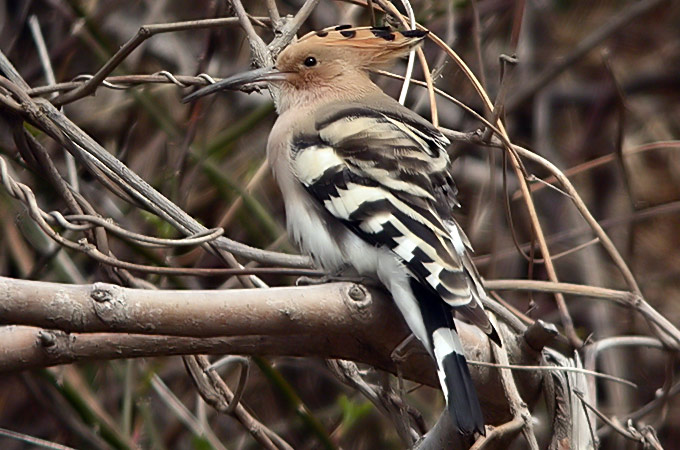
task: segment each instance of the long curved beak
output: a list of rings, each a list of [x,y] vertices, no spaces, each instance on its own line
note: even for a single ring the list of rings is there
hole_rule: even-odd
[[[289,73],[281,72],[272,67],[267,67],[246,72],[234,75],[202,88],[191,94],[186,96],[182,99],[182,103],[187,103],[209,94],[222,90],[228,89],[233,90],[237,90],[246,85],[259,82],[273,82],[285,80]]]

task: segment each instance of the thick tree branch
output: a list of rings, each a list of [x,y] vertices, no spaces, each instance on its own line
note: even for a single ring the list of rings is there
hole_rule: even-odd
[[[155,291],[124,288],[109,284],[71,285],[0,278],[0,322],[12,326],[1,328],[0,373],[85,360],[202,353],[224,354],[310,356],[351,360],[367,364],[397,374],[397,365],[390,354],[408,335],[408,330],[398,312],[383,292],[350,283],[335,283],[317,286],[276,288],[257,290],[179,291]],[[470,366],[489,422],[502,424],[510,418],[495,368]],[[413,340],[399,369],[405,378],[432,386],[438,386],[434,365],[417,340]],[[491,361],[489,342],[484,334],[474,327],[460,322],[459,330],[468,358],[477,361]],[[536,355],[525,351],[513,338],[507,340],[512,364],[534,363]],[[531,405],[540,392],[540,383],[519,383],[523,398]],[[518,373],[519,378],[531,376]],[[513,336],[501,326],[501,331]]]

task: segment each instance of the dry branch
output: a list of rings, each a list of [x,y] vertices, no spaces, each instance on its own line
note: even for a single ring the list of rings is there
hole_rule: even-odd
[[[406,351],[406,360],[398,364],[390,357],[394,349],[410,334],[392,303],[381,291],[349,283],[336,283],[307,287],[205,291],[167,291],[130,289],[104,283],[89,285],[71,285],[0,278],[0,315],[2,323],[12,325],[1,329],[4,343],[0,357],[0,373],[86,360],[197,353],[308,356],[343,359],[365,363],[393,373],[399,371],[405,378],[433,386],[438,386],[435,370],[424,350],[415,339]],[[496,369],[485,367],[471,367],[487,417],[493,423],[508,421],[508,413]],[[491,362],[489,343],[485,335],[474,327],[460,322],[459,331],[468,357],[472,360]],[[512,364],[533,364],[538,354],[525,351],[515,343],[514,334],[508,334],[507,348]],[[521,396],[528,402],[536,399],[541,389],[532,372],[519,372]]]

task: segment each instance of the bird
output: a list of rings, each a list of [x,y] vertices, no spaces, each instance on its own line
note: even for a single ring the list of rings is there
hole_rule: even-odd
[[[267,145],[267,158],[283,196],[288,231],[293,241],[328,273],[335,273],[348,266],[360,274],[377,279],[389,291],[411,332],[420,341],[436,363],[438,376],[452,421],[462,435],[484,434],[484,418],[453,317],[454,310],[477,326],[499,345],[501,340],[481,305],[486,294],[479,274],[472,261],[470,242],[453,216],[458,191],[450,171],[449,141],[436,127],[383,92],[370,78],[371,72],[388,66],[421,44],[429,31],[419,29],[395,31],[387,27],[356,27],[340,25],[308,33],[287,47],[278,55],[275,65],[235,75],[196,91],[183,99],[185,103],[222,89],[240,89],[258,83],[266,83],[278,93],[277,119],[270,133]]]

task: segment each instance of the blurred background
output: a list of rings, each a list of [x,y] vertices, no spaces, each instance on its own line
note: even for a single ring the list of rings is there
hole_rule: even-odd
[[[680,64],[680,3],[668,1],[597,0],[593,1],[542,0],[412,1],[417,19],[459,53],[495,101],[500,91],[502,71],[508,88],[500,102],[511,140],[540,154],[567,174],[596,218],[613,239],[639,283],[647,301],[673,323],[680,323]],[[224,227],[226,236],[256,247],[295,253],[286,237],[282,201],[266,165],[264,147],[276,114],[269,94],[222,93],[190,106],[178,101],[193,89],[167,84],[151,84],[124,90],[100,88],[96,94],[65,106],[64,113],[121,161],[207,227]],[[0,377],[0,427],[78,448],[212,448],[215,444],[197,435],[180,418],[169,397],[151,381],[156,373],[180,401],[207,423],[226,448],[254,448],[258,446],[236,421],[199,404],[198,397],[179,357],[79,364]],[[137,0],[0,0],[0,48],[32,87],[48,85],[29,23],[31,16],[41,29],[57,83],[95,72],[143,25],[234,15],[228,2],[200,0],[190,2]],[[249,410],[296,448],[403,448],[391,424],[361,394],[340,384],[320,360],[274,357],[260,360],[251,373],[243,401]],[[486,279],[547,279],[513,171],[504,172],[502,150],[455,142],[450,149],[461,206],[458,216],[475,249],[477,266]],[[665,448],[680,448],[680,404],[672,376],[678,368],[676,354],[642,347],[620,347],[605,352],[596,369],[637,382],[637,391],[609,383],[599,383],[599,407],[607,416],[633,417],[655,427]],[[563,192],[541,181],[549,175],[543,168],[526,162],[539,215],[561,281],[626,290],[624,281]],[[154,35],[124,60],[115,75],[150,74],[164,70],[176,75],[208,74],[219,78],[250,68],[250,47],[240,26]],[[33,224],[22,206],[0,189],[0,275],[10,277],[74,283],[109,281],[100,266],[83,254],[59,249]],[[648,325],[635,312],[597,300],[572,296],[566,298],[579,337],[587,342],[614,336],[649,335]],[[117,197],[81,166],[77,174],[81,193],[106,217],[135,232],[164,237],[179,236],[168,224]],[[152,251],[112,238],[111,250],[121,260],[180,267],[223,267],[222,263],[201,250]],[[461,70],[429,41],[423,46],[438,87],[480,113],[484,109]],[[18,179],[32,188],[44,210],[62,210],[66,207],[43,176],[23,164],[5,123],[0,121],[0,154],[9,161]],[[365,8],[348,1],[321,0],[300,33],[338,24],[369,25],[372,19]],[[561,323],[552,295],[501,292],[502,299],[529,318]],[[162,289],[230,288],[238,284],[224,277],[139,276]],[[453,103],[437,97],[440,125],[466,133],[481,129],[484,124]],[[444,405],[438,391],[414,385],[407,399],[431,427]],[[272,39],[265,2],[244,1],[247,12],[263,21],[256,29],[267,43]],[[412,85],[406,104],[428,119],[431,115],[426,89]],[[67,169],[62,149],[33,129],[62,171]],[[602,448],[638,448],[608,430],[602,433]],[[374,80],[396,98],[402,82],[378,75]],[[638,410],[658,396],[664,386],[671,388],[661,406],[643,414]],[[296,13],[302,1],[276,1],[282,16]],[[321,427],[315,430],[295,412],[303,403]],[[295,277],[262,276],[272,286],[293,284]],[[28,448],[28,444],[0,436],[0,448]],[[501,69],[500,55],[517,56],[518,64]],[[224,374],[228,382],[237,382],[237,369]],[[392,69],[403,75],[405,61]],[[424,79],[417,63],[414,78]]]

